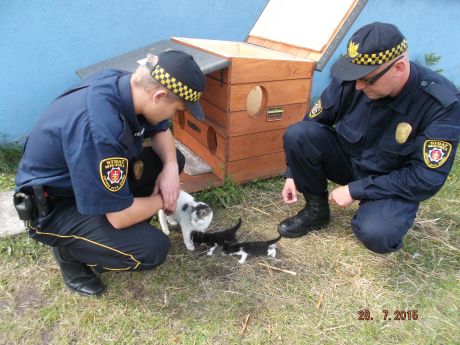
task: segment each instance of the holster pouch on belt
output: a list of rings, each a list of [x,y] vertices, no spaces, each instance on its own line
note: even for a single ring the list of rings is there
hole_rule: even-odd
[[[42,217],[46,216],[49,212],[49,208],[47,199],[47,195],[42,186],[38,185],[32,187],[33,194],[26,192],[19,192],[15,193],[13,197],[14,205],[20,219],[24,221],[31,221],[38,213],[38,216]]]
[[[45,217],[49,212],[48,202],[46,197],[46,193],[41,185],[32,186],[35,199],[38,215],[42,217]]]
[[[23,221],[30,221],[34,218],[36,210],[35,204],[33,198],[33,196],[22,192],[18,192],[14,194],[13,199],[14,205],[19,217]]]

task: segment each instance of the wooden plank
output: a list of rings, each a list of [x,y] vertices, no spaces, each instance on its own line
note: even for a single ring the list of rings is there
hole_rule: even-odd
[[[296,58],[272,49],[268,49],[257,45],[245,42],[200,39],[173,37],[171,37],[174,42],[213,54],[228,60],[230,60],[236,57],[247,58],[251,58],[282,61],[283,60],[294,60]],[[275,44],[277,45],[280,43],[273,41],[267,41],[271,44]]]
[[[232,85],[219,83],[212,78],[208,78],[206,86],[202,98],[221,110],[226,112],[241,111],[246,110],[248,96],[252,89],[259,86],[266,92],[267,98],[266,107],[279,106],[286,104],[305,103],[310,97],[311,79],[304,79],[288,80],[265,82],[240,84]]]
[[[209,149],[201,144],[194,136],[185,130],[180,128],[179,123],[175,120],[173,120],[174,136],[207,163],[211,166],[215,175],[219,178],[223,180],[225,175],[225,171],[226,167],[223,160],[219,159],[216,155],[209,151]]]
[[[225,69],[213,72],[207,75],[208,76],[222,83],[229,83],[229,70],[230,69],[226,68]]]
[[[229,108],[229,112],[246,110],[248,96],[252,89],[259,86],[266,91],[267,97],[267,107],[279,106],[287,104],[293,104],[306,102],[310,97],[311,79],[298,79],[294,80],[288,80],[268,82],[231,85]]]
[[[218,133],[214,129],[214,127],[210,126],[206,122],[195,119],[192,115],[187,112],[184,112],[184,125],[178,122],[178,126],[174,127],[174,135],[180,131],[186,131],[192,136],[202,145],[208,149],[211,153],[216,155],[220,160],[225,160],[225,139]]]
[[[228,104],[230,89],[228,84],[223,84],[215,79],[208,76],[206,76],[206,80],[205,87],[203,94],[200,98],[207,101],[218,108],[224,111],[228,111]]]
[[[217,133],[224,137],[228,137],[228,119],[227,112],[217,107],[205,99],[201,98],[200,103],[202,107],[205,114],[205,122],[209,125],[214,127]]]
[[[234,84],[273,81],[311,78],[314,71],[315,63],[313,62],[298,60],[274,60],[251,58],[244,58],[234,57],[231,62],[231,72],[229,83]]]
[[[229,149],[228,160],[229,162],[243,159],[265,155],[277,152],[283,151],[283,135],[286,129],[282,128],[277,130],[262,132],[239,136],[231,137],[229,139]]]
[[[309,100],[307,102],[303,103],[282,105],[283,113],[281,120],[267,121],[267,108],[257,116],[249,116],[247,111],[238,111],[229,113],[228,118],[228,127],[229,129],[228,136],[234,136],[247,134],[261,132],[288,127],[291,124],[302,120],[308,108]]]
[[[228,163],[228,174],[235,182],[244,183],[257,179],[269,178],[270,177],[282,175],[285,171],[286,168],[285,163],[285,157],[284,152],[277,152],[272,154],[246,159],[240,160]]]
[[[288,53],[294,56],[305,58],[310,58],[312,51],[316,55],[321,57],[321,53],[325,47],[322,47],[321,52],[311,49],[281,42],[265,38],[261,38],[256,36],[249,36],[246,42],[253,44],[270,49],[277,51],[283,52],[284,53]],[[295,50],[294,54],[289,53]],[[319,60],[312,60],[313,63]]]
[[[205,174],[192,176],[185,173],[180,174],[181,185],[181,189],[189,193],[192,193],[204,190],[210,188],[221,186],[223,184],[223,180],[219,179],[217,176],[212,173]]]

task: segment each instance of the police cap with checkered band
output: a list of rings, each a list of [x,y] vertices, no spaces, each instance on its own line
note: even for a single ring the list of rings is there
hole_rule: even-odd
[[[169,50],[158,55],[158,62],[154,67],[147,63],[147,68],[149,68],[150,74],[157,81],[186,102],[188,110],[199,120],[204,120],[205,116],[203,110],[198,102],[204,89],[205,82],[205,78],[200,68],[192,56],[184,52],[176,50]]]
[[[384,63],[390,61],[404,53],[407,49],[407,42],[405,38],[395,25],[381,22],[375,22],[364,26],[354,33],[348,43],[346,55],[338,60],[332,67],[331,72],[334,77],[340,80],[349,81],[361,78],[375,70]]]

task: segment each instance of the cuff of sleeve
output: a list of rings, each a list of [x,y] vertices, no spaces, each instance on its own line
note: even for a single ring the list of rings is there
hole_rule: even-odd
[[[348,185],[349,190],[351,197],[355,200],[360,200],[365,198],[364,191],[362,184],[362,180],[355,180],[357,181],[350,182]]]
[[[293,175],[291,169],[288,167],[290,166],[288,166],[284,174],[284,177],[287,178],[293,178]]]

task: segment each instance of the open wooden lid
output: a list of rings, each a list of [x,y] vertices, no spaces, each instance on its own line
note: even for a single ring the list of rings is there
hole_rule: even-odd
[[[247,42],[253,44],[317,62],[316,69],[321,70],[330,58],[360,12],[368,0],[270,0],[257,22],[249,34]]]

